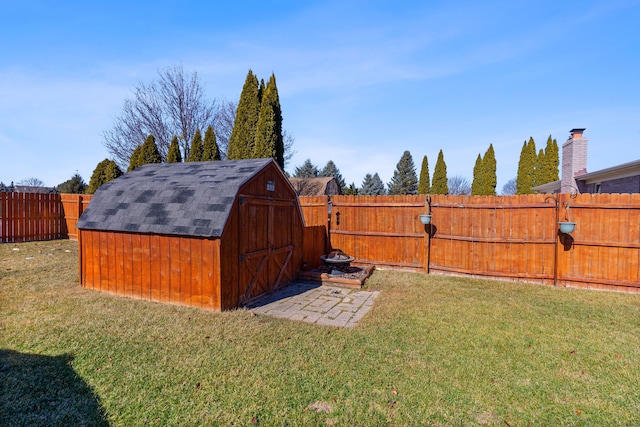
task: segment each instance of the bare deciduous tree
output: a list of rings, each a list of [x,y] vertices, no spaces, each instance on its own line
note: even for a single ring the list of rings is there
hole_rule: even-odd
[[[456,175],[449,178],[447,183],[449,190],[449,195],[471,195],[471,184],[469,180],[463,176],[459,175]]]
[[[16,184],[20,186],[35,187],[44,187],[45,183],[41,180],[37,178],[33,177],[32,177],[21,180]]]
[[[125,100],[121,114],[114,121],[113,128],[104,132],[104,145],[121,167],[126,167],[134,149],[143,142],[150,134],[154,136],[162,158],[165,159],[172,137],[177,135],[183,154],[183,158],[187,158],[191,140],[197,129],[205,129],[211,124],[216,132],[215,117],[217,110],[216,101],[207,100],[197,72],[186,73],[181,66],[173,66],[158,71],[159,80],[146,84],[140,82],[133,92],[133,97]]]
[[[502,188],[502,195],[515,195],[516,193],[516,178],[513,178],[506,182]]]
[[[209,125],[213,126],[222,159],[226,159],[229,138],[233,128],[238,102],[224,100],[219,102],[208,100],[204,94],[197,72],[186,73],[180,65],[159,70],[159,80],[146,84],[141,82],[133,90],[133,97],[125,99],[121,114],[114,121],[113,128],[103,133],[104,145],[121,168],[126,169],[131,155],[137,146],[143,143],[150,134],[154,137],[162,158],[165,159],[173,136],[178,137],[183,159],[188,158],[191,141],[197,129],[204,131]],[[284,130],[283,135],[286,164],[294,154],[293,146],[294,138]]]

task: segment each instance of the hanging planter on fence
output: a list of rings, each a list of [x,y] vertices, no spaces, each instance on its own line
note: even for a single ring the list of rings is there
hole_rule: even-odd
[[[431,223],[431,215],[429,214],[420,214],[420,220],[422,224],[427,225]]]
[[[576,223],[574,222],[559,222],[559,228],[561,233],[567,234],[572,233],[575,229]]]

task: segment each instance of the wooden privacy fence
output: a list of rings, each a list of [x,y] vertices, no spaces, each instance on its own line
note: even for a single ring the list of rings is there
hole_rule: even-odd
[[[358,263],[421,271],[515,279],[572,286],[640,292],[640,194],[582,194],[572,199],[568,194],[516,196],[453,196],[431,195],[428,204],[425,196],[344,196],[300,198],[307,225],[325,225],[331,246],[342,250],[355,257]],[[567,217],[578,225],[573,233],[565,234],[558,232],[558,221]],[[419,215],[430,211],[433,221],[427,227],[420,222]],[[329,202],[331,206],[331,214],[328,220]]]
[[[86,208],[92,196],[75,194],[52,194],[36,193],[0,192],[0,243],[12,243],[29,241],[50,240],[68,238],[77,239],[77,231],[75,226],[80,215]]]

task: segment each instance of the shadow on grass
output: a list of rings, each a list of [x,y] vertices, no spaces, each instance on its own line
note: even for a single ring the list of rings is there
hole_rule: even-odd
[[[0,425],[13,426],[108,426],[103,409],[89,386],[76,373],[70,364],[73,359],[72,355],[48,356],[21,353],[12,350],[0,349]]]

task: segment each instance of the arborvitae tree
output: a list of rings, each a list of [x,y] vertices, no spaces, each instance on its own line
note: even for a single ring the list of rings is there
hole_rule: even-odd
[[[212,127],[213,126],[209,126],[205,133],[203,148],[202,156],[201,161],[216,161],[221,160],[220,152],[217,143],[215,133]]]
[[[103,172],[104,180],[105,184],[121,176],[123,173],[117,164],[112,160],[110,160],[105,167]]]
[[[261,102],[260,111],[256,129],[256,136],[253,157],[260,158],[273,157],[283,170],[284,168],[284,146],[282,128],[282,116],[276,82],[274,73],[272,74],[266,86],[263,90],[264,81],[261,81],[261,89],[259,90]]]
[[[175,135],[172,139],[167,155],[166,162],[169,163],[178,163],[182,162],[182,157],[178,139]]]
[[[540,149],[536,157],[533,177],[532,182],[532,187],[542,184],[546,183],[545,179],[546,167],[545,154],[543,149]]]
[[[420,175],[418,187],[418,194],[428,194],[430,191],[430,179],[428,161],[426,154],[423,158],[422,162]]]
[[[482,160],[483,178],[483,188],[482,195],[496,195],[497,177],[497,164],[495,156],[495,152],[491,143],[489,147],[485,153]]]
[[[60,184],[56,188],[56,190],[61,193],[74,194],[84,194],[86,190],[87,186],[82,177],[76,172],[72,177],[72,178]],[[3,190],[1,188],[5,186],[0,182],[0,191]]]
[[[559,158],[557,142],[549,136],[544,151],[540,150],[537,161],[536,176],[536,185],[540,185],[559,180]]]
[[[471,187],[471,195],[481,195],[484,186],[483,167],[482,157],[479,153],[473,169],[473,179]]]
[[[122,172],[114,161],[109,159],[105,159],[96,166],[91,177],[89,185],[86,190],[86,193],[93,194],[99,187],[116,178],[122,175]]]
[[[444,159],[443,151],[440,149],[434,171],[431,190],[431,194],[442,194],[446,195],[449,193],[446,166]]]
[[[343,192],[346,186],[344,179],[339,170],[333,161],[329,160],[323,169],[320,171],[318,176],[323,177],[333,177],[336,181],[339,187],[341,192]]]
[[[201,135],[199,128],[194,135],[191,145],[188,157],[186,161],[189,162],[198,162],[202,160],[203,152],[203,143]]]
[[[314,178],[319,176],[319,172],[318,167],[311,163],[310,159],[307,159],[303,165],[296,167],[294,173],[293,177],[304,178]]]
[[[411,155],[409,151],[405,151],[397,165],[392,178],[388,185],[388,193],[391,195],[400,195],[417,194],[417,177],[414,163]]]
[[[361,188],[358,193],[360,195],[386,195],[385,185],[377,173],[372,176],[371,174],[366,174]]]
[[[354,196],[359,194],[359,190],[358,189],[355,185],[356,184],[352,182],[349,186],[344,188],[342,192],[343,195],[354,195]]]
[[[140,157],[141,161],[141,165],[146,164],[159,163],[163,162],[157,146],[153,135],[149,135],[146,139],[142,146]]]
[[[245,82],[238,105],[233,128],[229,141],[227,155],[227,159],[247,159],[253,157],[256,131],[260,110],[260,94],[258,80],[251,70],[249,70]]]
[[[131,156],[128,169],[127,168],[127,172],[129,172],[142,165],[142,145],[138,145],[134,150]]]
[[[536,153],[535,142],[531,136],[529,142],[525,142],[522,148],[518,166],[518,170],[516,180],[516,194],[531,194],[534,180],[535,166],[537,156]]]

